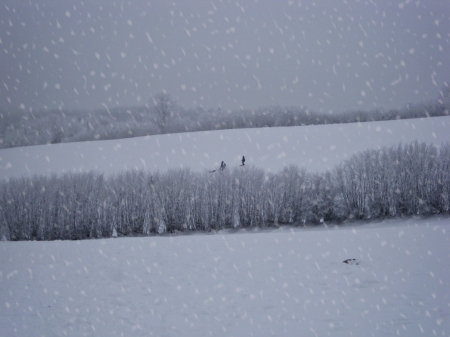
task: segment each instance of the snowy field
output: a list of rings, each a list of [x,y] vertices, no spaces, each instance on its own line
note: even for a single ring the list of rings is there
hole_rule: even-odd
[[[429,219],[393,220],[332,228],[295,229],[281,228],[265,232],[222,232],[212,235],[168,236],[57,242],[0,242],[0,336],[296,336],[450,336],[450,218],[434,217]],[[359,264],[349,265],[341,261],[356,258]]]
[[[168,1],[2,0],[0,6],[0,44],[2,48],[0,98],[0,142],[20,144],[21,137],[49,135],[54,142],[63,134],[82,137],[94,132],[111,137],[133,131],[122,116],[110,122],[98,117],[99,127],[93,127],[85,112],[131,106],[130,115],[156,117],[150,128],[165,130],[168,115],[180,111],[208,111],[216,115],[204,121],[215,124],[222,111],[268,107],[271,122],[280,103],[286,107],[286,121],[290,107],[320,113],[396,111],[399,104],[410,102],[399,110],[429,116],[449,106],[450,0],[417,1],[314,1],[268,0],[252,1],[176,0]],[[332,337],[450,336],[450,216],[443,216],[350,222],[338,227],[324,223],[319,226],[225,231],[187,235],[159,235],[77,241],[3,241],[0,234],[0,337],[80,336],[107,337],[291,336]],[[133,169],[164,172],[185,167],[197,172],[216,171],[223,160],[228,171],[257,167],[269,172],[279,172],[288,165],[303,167],[310,173],[324,172],[361,151],[420,141],[439,145],[450,141],[450,116],[365,123],[194,132],[122,139],[0,149],[0,182],[15,177],[96,171],[110,175]],[[23,185],[12,182],[10,190],[25,198],[0,198],[0,219],[10,221],[26,214],[30,222],[19,220],[18,228],[35,222],[41,229],[61,209],[74,218],[74,227],[87,221],[78,221],[80,195],[76,188],[65,198],[64,191],[55,188],[45,196],[24,192]],[[158,94],[173,96],[172,103],[158,113]],[[71,120],[56,113],[87,110]],[[135,201],[114,204],[106,197],[102,205],[134,205]],[[18,127],[21,116],[37,122]],[[84,201],[90,206],[91,214],[101,212],[91,201]],[[89,180],[73,180],[71,187]],[[45,193],[45,185],[31,184]],[[237,169],[245,155],[245,167]],[[104,222],[113,225],[118,216]],[[57,224],[68,227],[66,218]],[[219,173],[204,174],[219,179]],[[88,134],[79,133],[89,126]]]
[[[309,336],[450,336],[450,217],[435,217],[426,219],[401,219],[349,224],[340,227],[282,228],[276,229],[173,236],[158,236],[78,241],[28,242],[0,242],[0,336]],[[42,174],[96,170],[110,174],[131,167],[163,170],[189,166],[196,171],[217,168],[222,159],[230,166],[239,165],[240,156],[245,154],[248,164],[274,171],[292,163],[312,171],[322,171],[363,150],[418,140],[439,144],[450,140],[450,116],[441,118],[305,127],[236,130],[169,135],[106,141],[39,146],[0,150],[0,179],[31,174]],[[357,259],[358,264],[344,264],[345,259]]]
[[[396,145],[401,142],[408,143],[415,140],[437,144],[450,141],[450,117],[429,118],[365,123],[255,129],[242,129],[174,134],[115,140],[44,145],[0,150],[0,178],[17,177],[24,175],[69,172],[83,172],[93,170],[110,174],[133,168],[164,171],[174,168],[188,167],[197,171],[218,169],[222,160],[230,167],[239,166],[242,155],[246,156],[246,165],[259,167],[268,171],[277,172],[287,165],[294,164],[311,172],[317,172],[332,168],[355,153],[370,149]]]

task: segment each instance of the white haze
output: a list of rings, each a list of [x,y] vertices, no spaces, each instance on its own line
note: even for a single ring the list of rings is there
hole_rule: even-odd
[[[4,0],[0,6],[0,107],[29,109],[64,108],[69,109],[145,105],[152,94],[165,90],[186,107],[197,107],[232,109],[241,107],[251,109],[274,104],[304,106],[317,111],[338,112],[351,109],[397,108],[408,103],[424,102],[438,97],[441,90],[448,86],[450,67],[450,4],[447,0],[417,1],[346,1],[324,0],[319,1],[263,0],[256,1],[202,0],[155,1],[151,0],[116,1],[49,0],[33,1]]]

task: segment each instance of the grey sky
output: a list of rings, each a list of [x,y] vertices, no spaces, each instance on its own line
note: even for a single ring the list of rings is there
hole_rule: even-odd
[[[150,0],[115,1],[48,0],[30,1],[3,0],[0,6],[0,108],[56,108],[96,108],[145,104],[152,94],[165,90],[186,107],[202,106],[206,108],[255,108],[275,104],[305,106],[315,110],[339,112],[345,110],[400,107],[407,103],[425,101],[436,98],[450,74],[450,4],[448,0],[407,1],[361,0],[280,1],[262,0],[256,1],[214,0],[154,1]]]

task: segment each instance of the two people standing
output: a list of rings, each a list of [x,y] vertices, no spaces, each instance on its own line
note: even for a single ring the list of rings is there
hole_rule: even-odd
[[[223,171],[225,169],[226,165],[224,161],[222,161],[220,166],[220,170]],[[241,160],[242,164],[241,166],[244,166],[245,164],[245,158],[243,155]]]

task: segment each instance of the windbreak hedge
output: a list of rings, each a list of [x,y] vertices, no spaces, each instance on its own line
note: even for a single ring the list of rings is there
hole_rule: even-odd
[[[369,150],[353,156],[331,171],[324,173],[311,173],[295,166],[290,166],[277,173],[268,173],[258,168],[248,167],[211,173],[192,172],[188,169],[172,170],[165,173],[154,173],[132,170],[108,177],[98,173],[70,173],[59,176],[36,176],[0,181],[0,237],[9,240],[33,240],[80,239],[110,237],[115,230],[119,235],[132,235],[191,230],[208,230],[238,227],[267,226],[288,223],[294,224],[317,223],[324,221],[340,221],[350,218],[362,219],[392,217],[402,215],[448,213],[450,209],[450,144],[444,144],[438,147],[424,143],[414,143],[376,150]]]

